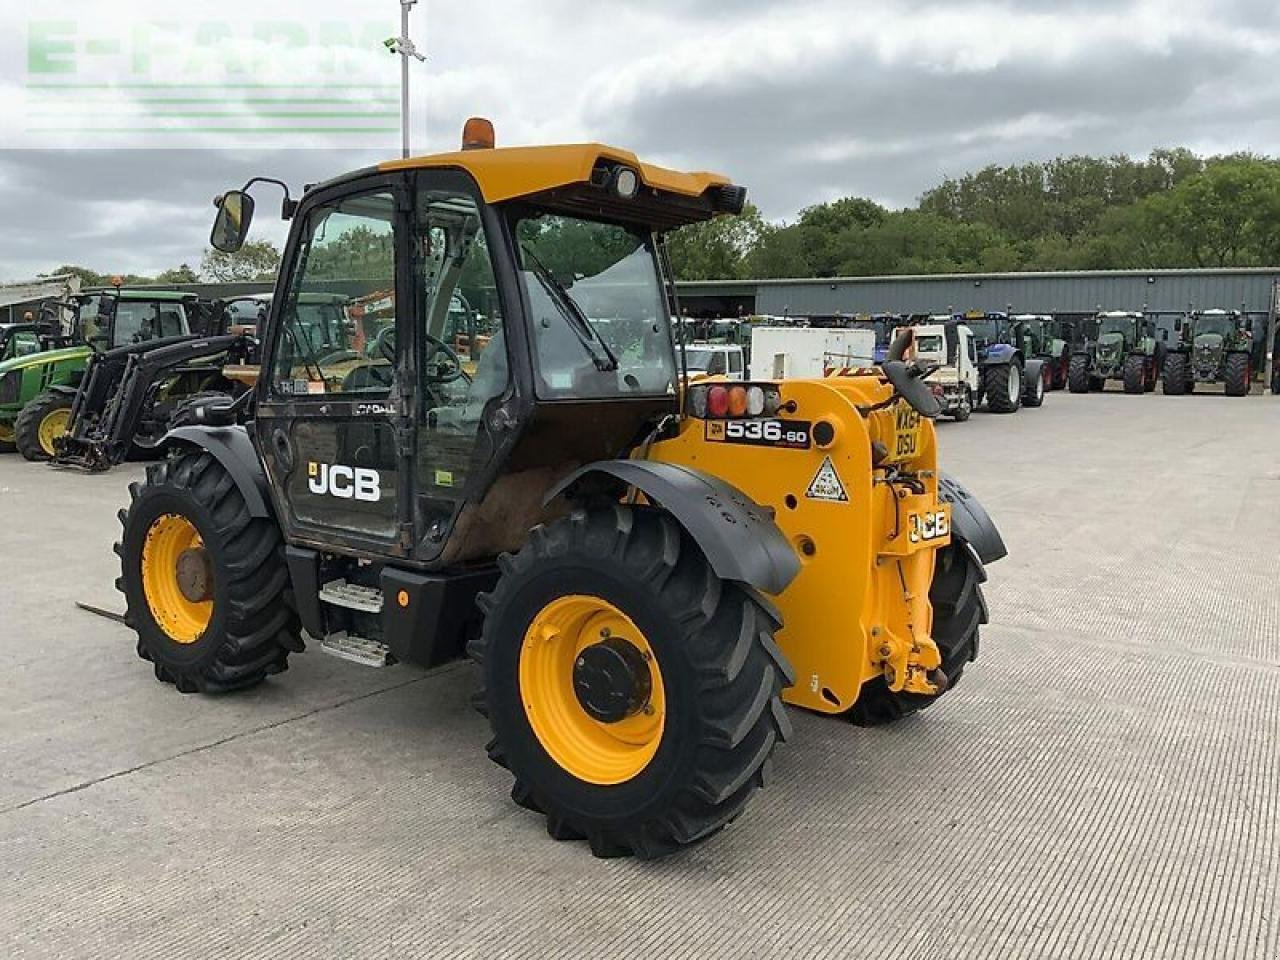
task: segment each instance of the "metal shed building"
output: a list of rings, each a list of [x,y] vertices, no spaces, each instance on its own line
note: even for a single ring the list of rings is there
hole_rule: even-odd
[[[885,313],[919,314],[961,310],[1003,310],[1011,306],[1016,312],[1090,314],[1102,309],[1181,311],[1192,305],[1198,308],[1240,308],[1253,313],[1269,313],[1275,300],[1280,267],[1268,268],[980,274],[686,282],[679,284],[683,304],[693,313],[732,316],[741,313],[800,316],[842,313]]]

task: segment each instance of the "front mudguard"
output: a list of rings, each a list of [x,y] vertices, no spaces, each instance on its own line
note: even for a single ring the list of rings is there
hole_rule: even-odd
[[[175,428],[164,435],[159,446],[172,445],[198,448],[210,453],[229,473],[244,497],[250,515],[257,518],[269,518],[274,515],[270,506],[268,482],[264,468],[247,430],[241,426],[225,426],[217,427],[192,425]]]
[[[800,571],[800,562],[787,538],[773,521],[771,512],[720,478],[683,465],[645,460],[608,460],[585,465],[561,481],[545,496],[545,505],[564,494],[572,499],[580,482],[588,478],[610,478],[642,492],[648,500],[670,513],[698,544],[717,575],[722,579],[743,582],[768,594],[779,595]]]
[[[939,473],[939,499],[951,505],[952,511],[951,532],[953,540],[963,541],[973,549],[984,564],[990,564],[1007,556],[1007,549],[998,530],[983,506],[960,482],[944,473]]]

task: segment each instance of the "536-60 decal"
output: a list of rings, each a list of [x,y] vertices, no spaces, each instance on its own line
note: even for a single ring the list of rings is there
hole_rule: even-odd
[[[796,449],[810,449],[811,422],[806,421],[775,419],[747,419],[743,420],[710,420],[706,422],[705,437],[706,441]]]

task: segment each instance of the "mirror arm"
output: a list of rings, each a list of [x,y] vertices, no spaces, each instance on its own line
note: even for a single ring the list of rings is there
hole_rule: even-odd
[[[298,209],[299,201],[293,199],[288,184],[281,180],[269,177],[252,177],[242,188],[242,192],[247,193],[253,185],[260,183],[267,183],[279,186],[284,191],[284,198],[282,202],[281,215],[282,219],[287,221],[292,219]]]

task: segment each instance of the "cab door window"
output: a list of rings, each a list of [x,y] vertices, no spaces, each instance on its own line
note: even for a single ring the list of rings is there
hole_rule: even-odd
[[[478,200],[464,185],[446,189],[441,178],[430,184],[425,178],[418,196],[414,280],[419,302],[417,339],[421,422],[418,434],[417,479],[424,515],[432,522],[444,522],[452,513],[477,467],[486,463],[492,450],[484,423],[485,410],[504,395],[510,378],[503,310],[498,296],[489,242],[483,227]]]
[[[347,394],[387,394],[391,384],[395,361],[395,301],[394,198],[389,191],[343,198],[313,210],[308,216],[305,238],[300,246],[280,316],[281,332],[276,341],[272,370],[272,388],[275,395],[292,396]]]

